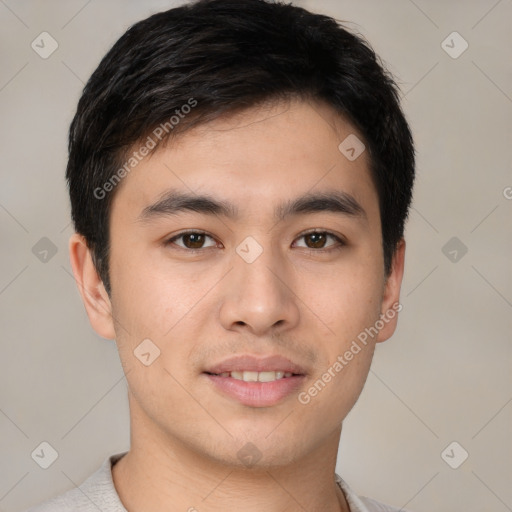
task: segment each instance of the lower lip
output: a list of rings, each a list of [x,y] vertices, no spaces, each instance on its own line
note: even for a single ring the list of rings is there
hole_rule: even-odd
[[[229,377],[222,377],[217,375],[205,374],[214,385],[223,393],[245,405],[255,407],[266,407],[275,405],[299,388],[305,378],[305,375],[300,375],[284,378],[269,382],[247,382]]]

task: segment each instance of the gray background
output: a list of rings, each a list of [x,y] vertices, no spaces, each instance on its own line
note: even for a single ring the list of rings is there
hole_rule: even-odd
[[[418,150],[418,173],[413,206],[406,233],[406,266],[401,299],[403,307],[395,337],[378,347],[364,393],[344,424],[337,470],[359,493],[419,512],[512,510],[512,443],[511,322],[512,290],[511,254],[512,166],[512,2],[508,0],[435,1],[417,0],[366,1],[312,0],[294,3],[336,17],[366,37],[402,85],[404,108],[412,127]],[[129,421],[125,381],[114,342],[100,339],[90,327],[71,273],[66,244],[72,232],[64,178],[67,130],[83,85],[106,51],[131,23],[178,3],[167,1],[56,1],[0,0],[0,43],[1,175],[0,200],[1,241],[0,310],[2,322],[0,377],[0,511],[17,511],[81,483],[110,454],[126,450],[129,445]],[[37,465],[30,455],[45,440],[58,451],[58,459],[46,471]],[[49,32],[60,46],[48,59],[42,59],[30,46],[43,30]],[[456,59],[447,54],[441,43],[456,30],[470,46]],[[461,445],[447,451],[452,466],[461,461],[462,448],[470,454],[467,461],[453,470],[440,455],[453,440]],[[451,38],[446,43],[458,52],[463,41]],[[40,254],[49,244],[42,237],[50,239],[57,253]]]

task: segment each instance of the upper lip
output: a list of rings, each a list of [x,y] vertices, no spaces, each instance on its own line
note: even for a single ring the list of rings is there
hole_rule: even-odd
[[[304,375],[307,373],[304,368],[285,357],[277,355],[263,357],[259,357],[252,355],[236,355],[228,358],[207,368],[204,372],[209,373],[218,374],[235,371],[253,371],[257,372],[274,371],[281,371]]]

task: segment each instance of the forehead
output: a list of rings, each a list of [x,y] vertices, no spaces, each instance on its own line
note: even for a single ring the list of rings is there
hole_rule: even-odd
[[[324,103],[293,100],[253,108],[203,124],[169,141],[152,155],[143,159],[124,179],[114,197],[112,210],[123,209],[123,215],[136,219],[169,191],[221,198],[235,209],[238,217],[264,213],[268,209],[273,218],[291,201],[310,192],[326,193],[330,190],[340,192],[364,207],[364,213],[372,213],[378,200],[369,169],[369,158],[365,150],[356,158],[351,158],[354,152],[348,154],[345,141],[362,143],[362,136],[346,121]]]

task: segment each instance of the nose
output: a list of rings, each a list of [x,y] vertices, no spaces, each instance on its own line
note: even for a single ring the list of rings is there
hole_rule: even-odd
[[[235,253],[233,259],[233,268],[223,284],[222,304],[220,310],[220,320],[224,328],[228,330],[245,330],[257,336],[269,335],[290,329],[297,325],[300,319],[297,296],[293,293],[293,275],[291,269],[286,267],[286,262],[271,250],[266,248],[256,260],[250,263],[246,261]]]

